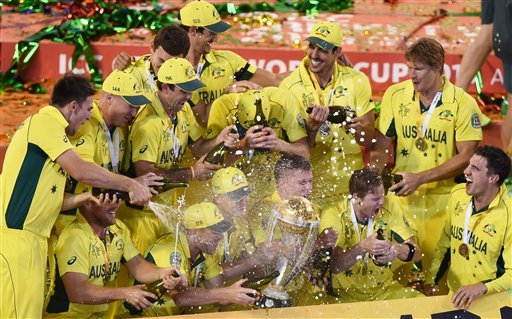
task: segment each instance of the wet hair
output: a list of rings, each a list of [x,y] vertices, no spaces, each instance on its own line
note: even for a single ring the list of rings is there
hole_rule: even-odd
[[[349,183],[349,190],[350,194],[354,195],[360,198],[362,198],[379,186],[382,185],[382,179],[379,173],[376,169],[367,167],[360,170],[354,171],[350,178]]]
[[[88,78],[72,73],[67,73],[57,81],[53,88],[50,100],[51,105],[58,108],[62,108],[73,101],[77,102],[80,108],[83,102],[88,98],[96,93],[96,91]]]
[[[498,185],[502,185],[504,181],[509,175],[511,172],[511,160],[509,156],[501,149],[497,147],[490,145],[485,145],[477,148],[475,154],[481,156],[487,160],[487,168],[490,174],[496,174],[499,176]]]
[[[175,25],[168,25],[159,30],[154,39],[153,44],[153,50],[155,50],[161,46],[165,52],[173,56],[185,57],[189,51],[190,45],[190,41],[187,33],[181,28]]]
[[[303,157],[296,155],[289,155],[285,154],[277,162],[275,166],[274,171],[276,181],[279,181],[282,176],[284,175],[287,170],[301,170],[310,171],[312,168],[310,162]]]
[[[413,63],[418,62],[426,64],[434,68],[439,70],[440,74],[443,74],[444,61],[445,55],[444,49],[440,43],[435,40],[431,38],[420,38],[415,42],[406,50],[405,55],[406,60]]]

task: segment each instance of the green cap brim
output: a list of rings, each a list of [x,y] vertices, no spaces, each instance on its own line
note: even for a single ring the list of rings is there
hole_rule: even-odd
[[[220,33],[224,32],[230,28],[231,28],[231,25],[223,21],[220,21],[216,23],[211,25],[205,26],[203,27],[205,28],[212,32],[216,33]]]
[[[226,196],[232,200],[236,201],[240,200],[251,193],[252,191],[253,190],[248,187],[243,187],[227,193],[225,193]]]
[[[221,233],[227,232],[232,226],[232,224],[225,220],[223,220],[218,223],[210,226],[207,228],[209,229],[216,232]]]
[[[317,37],[311,37],[313,36],[306,38],[306,41],[308,41],[317,45],[321,48],[326,51],[328,51],[335,47],[335,45],[331,43]]]
[[[175,85],[182,90],[188,92],[193,92],[205,86],[205,84],[199,80],[197,79],[195,79],[188,82],[187,82],[176,84]]]
[[[126,102],[132,105],[138,107],[147,104],[151,103],[150,102],[146,97],[142,95],[137,95],[139,96],[121,96]]]

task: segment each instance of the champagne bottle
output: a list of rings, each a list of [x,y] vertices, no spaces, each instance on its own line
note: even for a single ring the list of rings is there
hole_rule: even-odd
[[[145,297],[146,299],[152,303],[154,303],[161,299],[167,291],[168,290],[164,287],[164,283],[163,279],[161,279],[149,284],[147,284],[146,289],[147,291],[153,293],[159,298],[155,299],[150,297]],[[138,315],[142,314],[142,310],[138,310],[131,304],[125,301],[126,302],[123,302],[124,307],[129,311],[131,315]],[[179,277],[180,275],[175,270],[172,274],[173,277]]]
[[[390,169],[387,166],[383,168],[382,175],[381,174],[384,189],[386,195],[389,189],[389,188],[403,180],[403,176],[399,174],[392,174]],[[397,192],[401,189],[398,189],[394,191]]]
[[[384,230],[380,228],[377,231],[377,240],[385,240],[384,234]],[[378,263],[376,258],[382,255],[374,255],[376,256],[372,256],[372,261],[373,261],[375,265],[380,266],[386,266],[390,263],[383,263],[385,264]]]
[[[184,182],[171,181],[170,179],[166,178],[165,177],[162,181],[163,185],[155,186],[153,186],[151,187],[159,193],[162,193],[175,188],[184,187],[188,187],[188,183]]]
[[[252,125],[259,125],[264,127],[268,127],[268,122],[263,111],[262,102],[263,101],[259,98],[258,97],[255,101],[256,111],[253,122],[254,124]],[[256,148],[255,151],[257,153],[266,153],[270,152],[270,149],[266,148]],[[258,132],[262,130],[258,130],[254,132]]]
[[[243,283],[242,286],[246,288],[249,288],[257,290],[262,288],[270,283],[273,279],[278,277],[280,273],[280,272],[276,270],[269,274],[269,275],[257,278],[251,279]]]
[[[322,282],[328,275],[328,271],[330,267],[331,261],[333,254],[333,248],[319,248],[313,256],[313,263],[314,269],[312,275],[312,279],[316,279],[317,282]]]
[[[329,109],[329,114],[327,120],[332,123],[340,124],[344,124],[349,123],[357,116],[355,112],[351,107],[345,106],[330,106]],[[307,107],[306,111],[309,115],[312,111],[312,107]]]
[[[129,194],[126,192],[117,190],[105,189],[94,187],[93,187],[91,192],[93,196],[98,197],[103,193],[104,194],[108,194],[110,199],[112,199],[115,194],[118,199],[129,202],[130,200]]]
[[[228,147],[224,145],[224,142],[221,142],[206,155],[205,160],[207,162],[211,164],[221,165],[225,164],[229,151]],[[231,133],[235,134],[238,132],[234,129],[231,129]]]

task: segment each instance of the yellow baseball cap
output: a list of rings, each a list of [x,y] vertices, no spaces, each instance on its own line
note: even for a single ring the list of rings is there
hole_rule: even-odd
[[[237,118],[240,123],[245,129],[249,129],[250,127],[254,125],[254,120],[256,113],[256,100],[261,98],[263,113],[268,121],[270,113],[270,101],[266,95],[263,90],[249,90],[246,92],[241,94],[237,109]]]
[[[161,66],[158,71],[158,80],[163,83],[172,84],[178,86],[182,90],[188,92],[192,92],[196,90],[205,86],[201,81],[197,79],[196,73],[193,67],[187,59],[174,57],[173,58],[166,60]]]
[[[219,13],[213,5],[205,1],[201,0],[197,0],[190,2],[181,9],[179,13],[182,25],[188,26],[203,27],[215,33],[221,33],[225,31],[231,27],[231,25],[221,20]]]
[[[212,177],[212,190],[214,194],[222,194],[227,196],[233,200],[239,200],[251,193],[252,191],[249,187],[245,174],[239,169],[234,167],[227,167],[218,170]]]
[[[341,27],[338,23],[326,21],[322,21],[315,24],[306,40],[317,45],[324,50],[327,51],[331,50],[334,47],[340,47],[342,43],[342,32]]]
[[[227,231],[233,226],[229,222],[224,219],[222,214],[216,205],[212,203],[207,202],[203,202],[192,205],[186,209],[183,215],[183,222],[186,229],[199,229],[208,228],[216,232],[222,233]]]
[[[142,91],[136,78],[132,75],[124,71],[119,70],[115,70],[111,73],[110,73],[104,81],[102,87],[102,91],[118,96],[122,97],[126,102],[132,105],[138,107],[150,103],[150,101],[144,96]]]

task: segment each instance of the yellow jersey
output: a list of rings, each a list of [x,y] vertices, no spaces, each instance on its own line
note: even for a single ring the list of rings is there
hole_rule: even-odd
[[[66,134],[65,128],[69,125],[62,114],[56,107],[46,106],[27,119],[18,127],[6,152],[4,160],[2,173],[0,177],[0,203],[2,214],[0,221],[0,227],[14,229],[25,230],[44,237],[49,237],[51,229],[57,217],[62,205],[67,174],[56,161],[59,156],[73,147]]]
[[[362,169],[364,165],[360,147],[352,134],[348,133],[344,126],[326,121],[321,127],[316,137],[315,146],[310,149],[314,180],[313,199],[323,207],[324,199],[333,199],[348,192],[348,182],[353,171]],[[293,93],[297,100],[302,112],[305,112],[307,108],[313,104],[328,106],[351,106],[355,111],[358,117],[374,111],[375,107],[372,98],[372,92],[369,80],[363,73],[348,67],[343,67],[336,64],[333,73],[331,80],[325,88],[316,87],[308,69],[309,60],[306,56],[302,61],[298,68],[280,83],[280,87],[288,89]]]
[[[449,263],[447,282],[451,292],[457,291],[460,287],[473,284],[479,281],[485,283],[489,293],[499,292],[512,289],[512,199],[507,193],[505,186],[501,186],[499,192],[488,206],[479,211],[475,211],[474,206],[469,221],[468,229],[470,233],[469,238],[469,253],[467,257],[463,256],[459,252],[463,237],[466,210],[468,203],[473,201],[472,196],[467,194],[465,188],[466,184],[459,184],[452,189],[448,205],[449,216],[436,249],[431,266],[426,277],[426,283],[432,283],[437,282],[444,272]]]
[[[54,255],[58,264],[57,273],[60,277],[67,273],[79,273],[88,276],[88,283],[100,287],[114,287],[115,278],[119,272],[121,263],[127,262],[139,254],[132,241],[130,231],[121,221],[117,220],[115,224],[108,227],[105,239],[100,238],[93,230],[85,218],[78,212],[75,220],[63,230],[58,240]],[[51,298],[45,312],[53,314],[58,313],[60,318],[82,317],[86,315],[100,315],[108,310],[108,304],[91,305],[70,303],[66,293],[62,278],[56,278],[55,294]]]
[[[370,301],[379,299],[380,294],[384,293],[387,287],[395,284],[392,270],[386,266],[376,266],[369,257],[361,256],[363,257],[351,267],[337,274],[332,274],[333,286],[334,289],[342,289],[355,299],[363,301],[364,300]],[[336,246],[344,249],[348,249],[356,245],[362,240],[366,238],[368,233],[367,225],[357,223],[357,229],[355,229],[351,218],[350,199],[344,199],[335,206],[330,207],[324,211],[321,217],[320,228],[320,232],[328,228],[334,229],[338,234]],[[373,220],[371,234],[382,228],[385,237],[392,241],[399,242],[403,242],[414,235],[401,211],[396,203],[391,199],[387,197],[385,203]]]
[[[457,154],[456,142],[467,141],[482,141],[482,131],[480,125],[481,112],[476,103],[475,99],[461,89],[449,82],[447,78],[443,75],[444,83],[440,103],[437,105],[426,129],[425,137],[428,147],[424,152],[415,147],[415,143],[421,135],[421,126],[428,112],[421,112],[419,98],[414,89],[412,81],[408,80],[394,85],[387,89],[383,97],[380,114],[375,127],[384,135],[391,137],[396,137],[396,156],[394,172],[400,171],[407,172],[421,172],[441,165]],[[422,185],[417,190],[438,194],[448,194],[455,184],[451,178]]]

